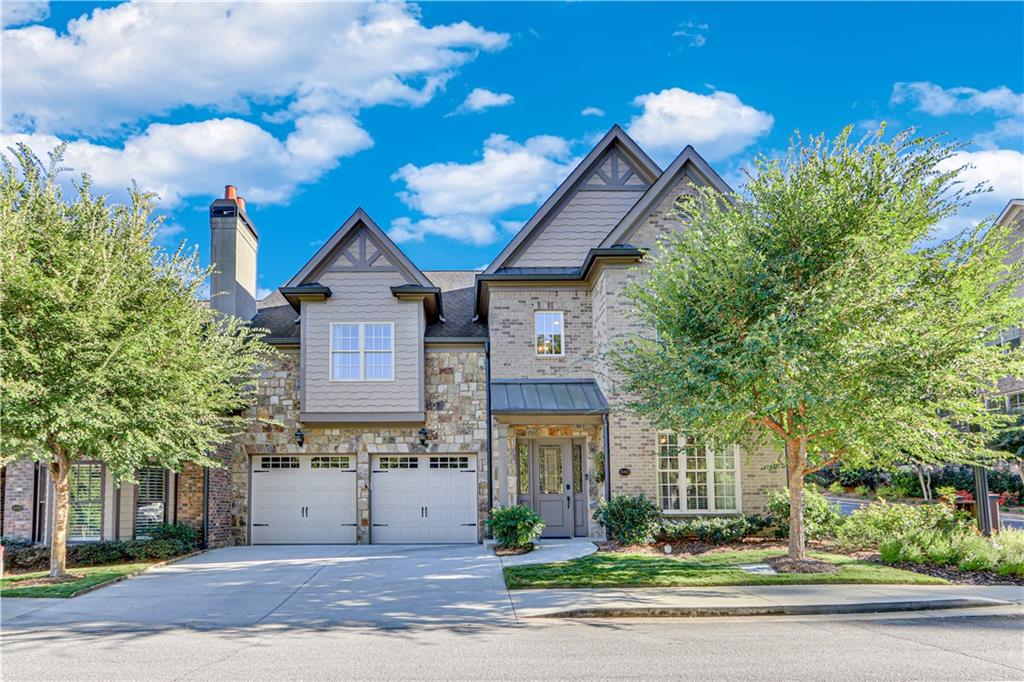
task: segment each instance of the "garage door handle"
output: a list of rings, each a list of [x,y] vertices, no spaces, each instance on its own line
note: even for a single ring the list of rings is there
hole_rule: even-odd
[[[267,527],[271,525],[267,523],[266,523],[253,523],[252,525],[255,527]]]

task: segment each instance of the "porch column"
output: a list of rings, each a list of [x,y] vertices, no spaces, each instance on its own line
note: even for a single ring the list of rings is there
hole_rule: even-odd
[[[497,507],[504,507],[509,506],[508,487],[509,472],[508,461],[508,425],[497,422],[498,460],[497,466],[498,484],[498,502]]]

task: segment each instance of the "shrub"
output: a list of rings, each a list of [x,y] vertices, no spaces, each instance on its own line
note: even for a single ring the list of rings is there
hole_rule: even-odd
[[[870,487],[866,485],[858,485],[854,490],[854,494],[865,497],[869,497],[872,495],[872,491]]]
[[[623,495],[614,496],[610,501],[602,502],[592,517],[606,528],[611,538],[625,545],[646,544],[653,542],[661,526],[661,510],[642,494],[634,497]]]
[[[520,505],[509,507],[493,509],[487,524],[498,546],[504,548],[526,548],[532,546],[533,541],[539,537],[545,525],[543,519],[529,507]]]
[[[818,539],[833,536],[843,521],[838,509],[813,486],[807,486],[804,491],[804,530],[807,539]],[[788,536],[789,524],[789,492],[785,489],[772,491],[769,497],[767,525],[773,528],[775,536],[781,538]]]
[[[993,539],[993,543],[998,553],[998,573],[1005,575],[1014,575],[1024,577],[1024,531],[1020,530],[1003,528]]]
[[[71,544],[67,545],[67,566],[72,567],[81,567],[137,561],[159,561],[171,559],[194,551],[197,546],[197,535],[194,530],[182,524],[161,524],[151,529],[151,538],[144,540],[106,541]],[[35,571],[48,568],[50,559],[50,547],[30,544],[23,541],[19,543],[5,543],[4,566],[6,570]]]
[[[900,497],[904,498],[913,497],[924,497],[920,481],[915,471],[908,467],[902,467],[892,475],[890,485],[895,493],[894,497]]]
[[[696,537],[701,541],[719,544],[724,544],[739,541],[751,532],[751,525],[747,518],[742,516],[734,517],[713,517],[697,518],[690,522]]]
[[[845,488],[839,481],[835,481],[826,488],[830,493],[838,495],[845,493]]]
[[[898,496],[896,489],[891,486],[886,485],[884,486],[880,486],[876,489],[875,494],[879,499],[887,500],[892,499]]]
[[[882,501],[863,506],[852,513],[835,532],[838,545],[848,549],[868,549],[878,547],[885,541],[896,538],[913,531],[941,531],[946,533],[970,527],[970,517],[945,505],[935,504],[918,505],[892,504]]]

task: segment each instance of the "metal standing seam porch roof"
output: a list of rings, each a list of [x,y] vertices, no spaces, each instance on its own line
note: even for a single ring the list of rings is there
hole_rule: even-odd
[[[608,403],[594,380],[588,379],[514,379],[510,380],[492,380],[490,387],[492,413],[573,414],[604,414],[609,412]]]

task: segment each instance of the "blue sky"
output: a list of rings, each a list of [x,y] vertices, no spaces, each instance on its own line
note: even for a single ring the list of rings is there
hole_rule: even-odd
[[[119,200],[131,179],[160,193],[167,223],[159,238],[169,246],[183,239],[208,250],[207,207],[228,182],[236,184],[260,233],[260,287],[275,287],[292,275],[357,206],[363,206],[422,269],[475,268],[487,263],[602,133],[619,122],[663,165],[689,142],[730,182],[757,152],[779,152],[793,131],[835,133],[848,123],[865,130],[881,121],[972,141],[958,161],[975,164],[968,179],[990,181],[995,189],[960,217],[969,222],[997,212],[1009,198],[1024,195],[1024,6],[1020,3],[794,4],[436,3],[419,5],[119,4],[4,3],[4,145],[24,140],[41,152],[61,138],[70,142],[67,165],[94,175],[96,186]]]

